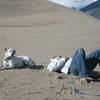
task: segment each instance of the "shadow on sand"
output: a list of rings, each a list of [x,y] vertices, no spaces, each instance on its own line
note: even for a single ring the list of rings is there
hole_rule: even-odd
[[[25,67],[27,68],[34,69],[38,69],[39,70],[44,69],[44,66],[42,65],[35,65],[31,67]]]
[[[93,71],[88,75],[95,80],[92,81],[99,82],[100,82],[100,71]]]
[[[28,66],[16,67],[11,68],[3,67],[3,65],[0,65],[0,69],[1,68],[0,70],[5,70],[16,69],[26,69],[27,68],[32,69],[36,69],[40,70],[44,69],[44,66],[42,65],[38,65]]]

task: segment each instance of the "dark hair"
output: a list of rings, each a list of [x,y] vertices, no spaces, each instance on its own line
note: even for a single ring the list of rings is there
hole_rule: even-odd
[[[66,56],[65,59],[67,62],[69,59],[69,57]]]

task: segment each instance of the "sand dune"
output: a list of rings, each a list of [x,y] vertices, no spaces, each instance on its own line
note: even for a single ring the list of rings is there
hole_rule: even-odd
[[[100,0],[98,0],[98,1],[92,4],[91,4],[88,6],[80,10],[87,13],[95,17],[100,19]]]
[[[81,47],[85,49],[87,53],[90,51],[100,47],[100,20],[81,12],[67,8],[62,7],[51,3],[46,0],[0,0],[0,63],[2,63],[2,61],[4,54],[4,48],[7,47],[12,47],[16,49],[17,51],[17,55],[27,55],[31,56],[36,63],[36,64],[40,64],[44,65],[44,69],[40,70],[36,69],[34,70],[28,69],[1,71],[0,72],[0,100],[67,100],[75,98],[80,99],[71,94],[71,91],[68,84],[66,83],[69,82],[65,79],[60,80],[56,78],[60,74],[56,73],[49,73],[46,69],[49,59],[53,56],[58,54],[61,55],[66,55],[70,57],[74,53],[75,49]],[[88,88],[86,89],[89,91],[99,91],[98,85],[88,85],[90,86],[82,87],[82,89]],[[91,97],[85,96],[87,97],[80,98],[83,100],[89,99],[93,100],[95,99],[99,100],[99,98],[97,97]],[[75,81],[77,86],[78,84],[79,86],[77,78]],[[64,87],[63,92],[62,89],[63,85]],[[99,84],[97,81],[95,84]]]

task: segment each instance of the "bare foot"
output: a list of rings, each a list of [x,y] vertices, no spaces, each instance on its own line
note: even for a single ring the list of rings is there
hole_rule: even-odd
[[[86,84],[88,83],[87,78],[83,77],[84,78],[80,78],[80,83],[85,85]]]

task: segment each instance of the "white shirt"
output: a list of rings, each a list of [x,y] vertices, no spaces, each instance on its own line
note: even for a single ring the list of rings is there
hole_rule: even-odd
[[[65,61],[66,61],[64,57],[58,59],[58,57],[51,59],[50,63],[49,63],[47,68],[51,72],[51,71],[57,71],[57,70],[61,70],[61,72],[65,73],[65,74],[68,74],[69,68],[72,60],[72,58],[71,58],[65,63]],[[64,65],[64,66],[61,66]],[[65,63],[65,64],[64,63]]]
[[[68,74],[69,68],[71,64],[72,60],[72,58],[70,58],[65,64],[63,68],[62,67],[61,72],[66,73],[64,74]]]
[[[61,57],[63,58],[59,58],[58,57],[51,59],[50,63],[49,63],[47,68],[50,72],[53,71],[57,71],[59,68],[60,70],[62,66],[65,62],[65,58]]]

